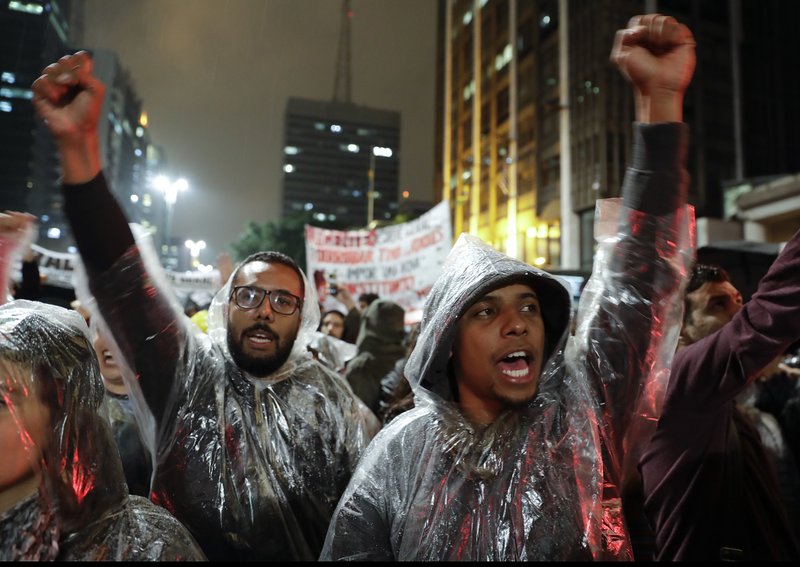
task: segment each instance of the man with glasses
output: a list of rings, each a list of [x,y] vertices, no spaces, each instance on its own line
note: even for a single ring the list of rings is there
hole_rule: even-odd
[[[33,86],[36,110],[56,139],[62,167],[65,206],[83,262],[77,292],[101,326],[109,328],[114,357],[122,364],[146,444],[153,455],[154,470],[149,497],[169,510],[188,527],[210,560],[312,560],[318,558],[332,512],[378,422],[341,377],[315,361],[306,348],[320,320],[317,294],[293,259],[276,252],[264,252],[245,258],[214,298],[209,309],[207,335],[194,326],[171,295],[154,252],[132,233],[123,212],[109,190],[100,167],[97,127],[105,86],[93,76],[90,55],[82,51],[48,66]]]

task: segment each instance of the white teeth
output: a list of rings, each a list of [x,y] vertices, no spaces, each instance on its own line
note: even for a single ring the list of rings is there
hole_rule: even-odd
[[[528,368],[520,370],[502,370],[503,374],[507,375],[514,378],[521,378],[525,376],[530,372]]]
[[[505,358],[512,358],[525,357],[527,356],[525,352],[523,351],[519,351],[512,353],[508,354]]]

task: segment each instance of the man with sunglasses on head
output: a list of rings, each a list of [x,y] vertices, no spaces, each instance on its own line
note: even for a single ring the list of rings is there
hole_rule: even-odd
[[[33,85],[35,109],[56,139],[62,168],[65,207],[82,260],[77,292],[86,298],[93,317],[110,330],[113,355],[126,369],[125,375],[154,465],[150,498],[169,510],[190,529],[210,560],[313,560],[319,556],[332,512],[378,422],[343,379],[314,360],[306,346],[319,324],[319,308],[315,290],[293,259],[274,251],[255,254],[241,262],[210,304],[207,335],[197,329],[174,300],[153,251],[133,234],[119,205],[110,192],[101,169],[97,130],[105,86],[92,75],[92,59],[84,51],[47,66]]]

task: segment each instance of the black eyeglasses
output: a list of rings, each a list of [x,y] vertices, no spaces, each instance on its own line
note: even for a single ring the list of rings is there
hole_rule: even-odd
[[[292,294],[282,290],[265,290],[257,287],[247,286],[237,286],[233,288],[231,295],[235,303],[239,308],[248,310],[259,308],[264,300],[269,295],[270,305],[274,312],[284,315],[292,315],[303,303],[302,299]]]

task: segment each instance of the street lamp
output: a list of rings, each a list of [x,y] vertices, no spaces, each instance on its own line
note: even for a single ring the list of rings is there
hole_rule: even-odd
[[[370,154],[370,165],[368,174],[369,186],[367,194],[368,200],[368,213],[367,226],[371,226],[374,219],[374,206],[375,184],[375,156],[386,157],[391,157],[393,153],[390,147],[372,146]]]
[[[172,230],[172,223],[174,211],[174,207],[179,193],[187,190],[189,186],[187,180],[183,178],[172,181],[164,175],[160,175],[155,178],[153,183],[154,187],[164,195],[167,216],[164,234],[165,243],[169,246],[171,244]]]
[[[204,240],[195,241],[187,239],[184,244],[189,249],[192,260],[191,259],[191,264],[192,268],[196,268],[199,263],[199,255],[200,251],[206,248],[206,244]]]

